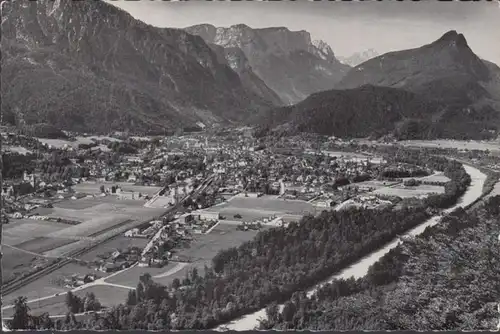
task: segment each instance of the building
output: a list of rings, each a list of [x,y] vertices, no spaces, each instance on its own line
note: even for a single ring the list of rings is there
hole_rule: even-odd
[[[107,263],[106,263],[100,267],[100,271],[108,273],[118,271],[120,267],[117,264],[109,262]]]
[[[198,213],[199,215],[199,219],[202,220],[219,220],[220,218],[220,213],[218,212],[213,212],[203,211]]]
[[[336,203],[333,200],[327,199],[325,200],[319,200],[313,203],[317,207],[325,208],[329,208],[331,207]]]
[[[189,214],[184,214],[186,215],[181,215],[179,218],[179,223],[184,224],[188,223],[194,220],[194,219],[193,215]]]

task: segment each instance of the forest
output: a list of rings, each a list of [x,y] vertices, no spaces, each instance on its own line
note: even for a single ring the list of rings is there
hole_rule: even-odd
[[[500,196],[495,196],[476,209],[470,212],[459,209],[444,218],[440,224],[428,228],[419,236],[406,240],[370,268],[368,275],[360,279],[337,280],[325,286],[310,298],[301,293],[296,293],[285,304],[281,313],[275,303],[266,309],[268,319],[261,323],[261,329],[359,330],[494,330],[499,322],[500,316],[497,311],[497,305],[500,301],[500,251],[499,242]]]
[[[213,259],[211,267],[205,267],[203,277],[194,269],[181,282],[177,281],[169,287],[160,286],[147,276],[142,276],[136,291],[132,292],[124,304],[111,308],[103,315],[96,314],[89,321],[73,322],[69,312],[68,321],[59,321],[54,324],[56,329],[76,329],[80,328],[97,329],[197,329],[210,328],[271,304],[284,302],[292,298],[297,299],[297,292],[314,285],[349,265],[430,217],[427,207],[423,204],[396,210],[388,208],[383,210],[353,209],[342,211],[324,211],[316,217],[306,216],[298,223],[292,223],[286,228],[275,228],[260,232],[254,239],[239,246],[219,252]],[[441,168],[451,180],[443,196],[455,201],[471,182],[462,165],[446,159],[435,161],[430,158],[423,161],[432,166]],[[390,281],[395,274],[379,274],[376,279],[382,282]],[[450,204],[448,200],[434,202],[437,207],[445,207]]]

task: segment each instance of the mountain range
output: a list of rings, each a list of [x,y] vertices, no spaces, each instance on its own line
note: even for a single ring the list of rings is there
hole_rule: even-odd
[[[341,63],[343,63],[349,65],[349,66],[354,67],[366,61],[379,55],[379,53],[373,49],[369,49],[362,52],[357,52],[347,57],[340,57],[342,56],[337,57]]]
[[[46,128],[50,123],[53,134],[59,129],[81,132],[104,133],[119,131],[149,134],[159,134],[181,128],[191,128],[200,122],[206,125],[219,126],[257,122],[271,129],[292,132],[302,131],[345,136],[394,135],[400,138],[485,138],[497,135],[500,124],[500,67],[479,58],[470,48],[464,36],[454,31],[449,31],[436,41],[418,48],[378,55],[353,67],[342,64],[325,42],[312,39],[307,31],[292,31],[283,27],[254,29],[242,24],[225,28],[204,24],[181,29],[157,28],[135,19],[127,13],[101,0],[83,1],[40,0],[35,2],[2,1],[2,65],[1,88],[4,121],[22,128]],[[349,60],[353,65],[360,59],[376,55],[370,49]]]
[[[312,40],[310,34],[305,31],[291,31],[284,27],[276,27],[257,29],[253,29],[243,24],[234,25],[230,27],[217,27],[207,24],[202,24],[185,28],[187,32],[202,37],[207,43],[217,45],[226,49],[240,49],[245,56],[254,73],[266,83],[280,98],[284,104],[293,104],[301,101],[312,93],[333,88],[351,67],[341,63],[336,57],[330,46],[320,40]]]
[[[368,60],[351,69],[336,86],[335,89],[314,94],[298,105],[267,112],[261,116],[260,123],[283,130],[315,132],[331,135],[345,135],[394,134],[400,138],[486,138],[497,135],[500,124],[500,68],[494,64],[481,59],[471,50],[464,36],[454,31],[449,31],[433,43],[414,49],[387,53]],[[361,132],[360,123],[367,123]],[[350,116],[343,116],[344,112]]]
[[[189,126],[201,121],[205,124],[229,124],[242,121],[250,115],[280,103],[279,99],[258,77],[242,68],[238,74],[201,38],[180,29],[164,29],[153,27],[135,19],[127,13],[102,1],[57,1],[41,0],[35,2],[13,1],[2,2],[2,91],[2,105],[5,121],[21,127],[28,124],[49,123],[61,129],[85,132],[108,132],[112,130],[152,133],[162,133],[166,130]]]

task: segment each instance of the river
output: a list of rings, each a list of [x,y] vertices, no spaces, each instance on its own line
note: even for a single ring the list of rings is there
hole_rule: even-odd
[[[367,274],[369,267],[375,263],[392,249],[396,247],[400,242],[399,237],[397,239],[387,244],[382,248],[373,252],[359,261],[323,282],[313,287],[308,291],[307,295],[310,296],[320,287],[324,284],[330,282],[335,279],[342,278],[346,279],[352,276],[359,278]],[[460,207],[466,207],[481,197],[484,184],[487,176],[477,169],[468,165],[464,165],[465,170],[471,176],[471,183],[466,191],[454,206],[443,211],[447,214]],[[229,323],[220,326],[215,330],[223,330],[225,329],[239,331],[243,331],[252,330],[259,326],[259,319],[264,319],[266,316],[265,308],[258,311],[244,316]],[[428,227],[437,224],[440,220],[442,216],[434,216],[412,229],[404,235],[409,236],[415,236],[422,233]],[[280,309],[284,306],[281,304]]]

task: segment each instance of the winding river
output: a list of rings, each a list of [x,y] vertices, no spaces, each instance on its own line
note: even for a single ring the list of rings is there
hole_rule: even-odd
[[[387,244],[382,248],[373,252],[339,273],[331,277],[327,280],[313,287],[308,291],[307,295],[310,296],[320,287],[325,284],[339,278],[348,278],[352,276],[359,278],[367,274],[368,268],[379,260],[383,256],[400,243],[399,237],[395,240]],[[454,206],[443,211],[444,215],[460,207],[466,207],[481,197],[484,183],[486,179],[486,175],[477,169],[468,165],[464,165],[465,170],[471,176],[471,183],[466,191]],[[244,316],[229,323],[219,326],[216,330],[227,330],[243,331],[252,330],[259,326],[259,319],[266,318],[266,313],[265,308],[255,312]],[[427,227],[432,226],[438,223],[442,217],[440,214],[431,218],[407,232],[405,236],[415,236],[422,233]],[[280,309],[284,306],[281,304]]]

